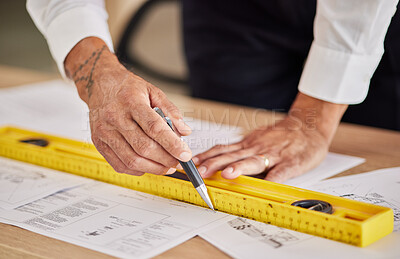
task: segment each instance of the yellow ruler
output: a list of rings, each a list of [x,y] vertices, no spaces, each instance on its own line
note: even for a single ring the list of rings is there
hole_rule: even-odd
[[[241,176],[234,180],[225,180],[217,173],[213,178],[205,180],[212,201],[216,210],[302,232],[362,247],[369,245],[393,231],[393,211],[389,208],[374,205],[275,183],[245,176]],[[30,163],[98,180],[143,192],[207,207],[190,182],[184,180],[163,176],[148,174],[141,176],[134,176],[116,173],[91,144],[11,127],[2,127],[0,131],[0,155]],[[324,205],[332,205],[332,214],[321,212],[327,209]],[[300,206],[291,205],[296,203]]]

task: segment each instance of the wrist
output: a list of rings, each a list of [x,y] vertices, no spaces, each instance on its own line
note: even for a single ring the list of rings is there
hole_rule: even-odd
[[[348,106],[344,104],[337,104],[328,102],[318,99],[309,96],[299,92],[294,102],[291,107],[287,118],[296,121],[298,125],[305,131],[318,131],[325,139],[329,143],[330,143],[334,135],[342,117]]]
[[[87,103],[91,95],[95,82],[99,82],[98,78],[103,74],[103,71],[113,68],[120,69],[122,66],[114,54],[110,51],[105,43],[101,39],[93,37],[88,37],[77,43],[67,56],[64,62],[65,71],[68,78],[74,81],[81,98]]]

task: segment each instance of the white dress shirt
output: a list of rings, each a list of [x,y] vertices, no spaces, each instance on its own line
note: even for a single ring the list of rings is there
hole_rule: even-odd
[[[365,98],[368,91],[370,80],[379,63],[384,52],[384,39],[392,17],[395,13],[398,0],[318,0],[316,16],[314,22],[314,39],[299,84],[299,91],[310,96],[333,103],[354,104],[362,102]],[[94,36],[101,39],[113,50],[112,42],[107,23],[107,13],[105,9],[103,0],[27,0],[27,9],[36,25],[46,38],[51,52],[58,66],[61,73],[65,78],[64,66],[63,62],[70,51],[79,41],[87,37]]]

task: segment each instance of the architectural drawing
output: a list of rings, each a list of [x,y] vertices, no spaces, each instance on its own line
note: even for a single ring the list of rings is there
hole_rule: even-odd
[[[0,157],[0,208],[11,209],[16,208],[64,189],[74,187],[82,184],[86,182],[93,181],[87,179],[64,173],[17,161]]]
[[[394,231],[399,231],[400,229],[400,207],[397,206],[393,203],[388,201],[381,195],[377,193],[369,193],[363,196],[352,193],[350,194],[345,194],[340,196],[342,197],[368,203],[380,206],[388,207],[392,209],[394,214]]]
[[[262,242],[274,248],[279,248],[285,245],[294,244],[306,239],[310,238],[309,236],[301,233],[270,225],[243,218],[237,218],[228,222],[229,226],[254,239],[260,242]]]

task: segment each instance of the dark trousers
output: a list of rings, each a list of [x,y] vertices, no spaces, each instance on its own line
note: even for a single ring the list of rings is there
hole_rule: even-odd
[[[185,52],[189,69],[189,81],[193,96],[203,98],[261,108],[283,111],[288,111],[298,91],[297,87],[313,38],[313,24],[316,7],[315,0],[183,0],[183,23]],[[400,130],[400,18],[398,12],[393,18],[385,40],[385,53],[371,81],[368,97],[362,104],[351,105],[343,117],[343,121],[391,129]]]

